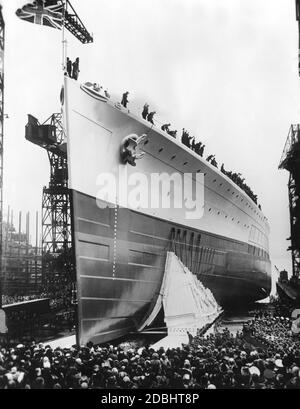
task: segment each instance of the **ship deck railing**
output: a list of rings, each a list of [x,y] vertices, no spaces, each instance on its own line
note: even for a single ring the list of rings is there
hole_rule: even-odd
[[[140,106],[135,106],[133,111],[127,107],[126,108],[121,104],[120,100],[111,96],[107,97],[104,92],[104,88],[102,86],[99,91],[93,90],[98,93],[100,97],[105,99],[108,104],[117,109],[125,113],[135,120],[148,125],[148,127],[179,146],[206,165],[214,172],[218,174],[236,188],[238,192],[239,192],[250,200],[257,209],[257,211],[261,213],[265,221],[267,221],[267,219],[252,198],[229,177],[218,168],[214,166],[200,155],[186,145],[182,143],[178,136],[174,137],[170,135],[165,131],[161,130],[161,126],[166,122],[162,122],[157,119],[153,119],[154,125],[150,122],[142,117],[142,112],[143,108]],[[83,83],[82,85],[86,86],[87,83]],[[91,85],[99,85],[95,83]]]

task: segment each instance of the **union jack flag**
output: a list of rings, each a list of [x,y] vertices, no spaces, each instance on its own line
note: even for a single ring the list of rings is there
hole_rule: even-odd
[[[22,8],[17,10],[16,13],[17,17],[25,21],[58,29],[61,29],[63,24],[63,5],[62,1],[56,0],[37,0],[32,3],[26,4]]]

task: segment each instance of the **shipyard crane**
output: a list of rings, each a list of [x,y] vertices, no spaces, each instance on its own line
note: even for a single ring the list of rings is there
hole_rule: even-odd
[[[300,127],[299,123],[294,125],[291,125],[288,136],[280,162],[279,169],[286,169],[289,173],[289,180],[288,184],[289,198],[290,222],[291,238],[290,236],[291,244],[289,248],[292,253],[293,276],[300,277]]]
[[[292,261],[292,276],[289,281],[285,270],[281,272],[277,285],[277,289],[279,289],[279,294],[282,294],[286,298],[293,301],[293,303],[300,303],[300,125],[298,124],[291,125],[281,158],[279,165],[279,169],[286,169],[289,173],[288,189],[289,201],[290,223],[290,230],[291,234],[289,239],[291,243],[288,249],[291,253]],[[298,72],[300,77],[300,0],[295,0],[296,8],[296,19],[298,22],[298,31],[299,35],[298,52],[299,59],[298,64]]]
[[[293,277],[299,279],[300,279],[300,124],[293,124],[290,128],[279,165],[279,169],[286,169],[289,173],[289,180],[288,185],[289,199],[290,221],[290,228],[291,234],[290,238],[291,242],[289,249],[292,255],[292,259]],[[298,23],[298,31],[299,35],[298,52],[299,58],[298,67],[300,76],[300,0],[295,0],[296,10],[296,19]]]
[[[43,284],[47,287],[51,286],[51,282],[55,281],[55,275],[59,273],[52,268],[54,260],[62,259],[71,252],[72,241],[71,232],[71,220],[70,201],[68,185],[68,177],[66,145],[61,113],[54,113],[45,121],[41,124],[34,116],[28,114],[28,122],[25,129],[25,138],[29,141],[41,147],[47,152],[50,166],[50,180],[49,185],[43,188],[42,213],[42,235],[43,257],[43,272],[42,276]],[[70,266],[64,266],[69,268],[62,269],[68,274],[70,271]],[[64,261],[69,263],[69,258]]]
[[[2,261],[3,253],[2,255],[3,247],[3,139],[4,107],[4,52],[5,30],[5,24],[2,12],[2,6],[0,3],[0,309],[2,305],[2,288],[3,270],[2,266],[3,260]]]
[[[4,60],[5,38],[5,24],[2,11],[2,5],[0,2],[0,338],[7,333],[6,318],[6,314],[2,308],[2,293],[4,272],[3,271],[3,158],[4,118],[5,117],[4,112]]]
[[[300,0],[296,0],[296,19],[298,22],[298,30],[299,34],[298,43],[298,72],[300,77]]]
[[[72,285],[73,298],[76,304],[76,297],[75,274],[72,251],[72,239],[70,197],[68,186],[68,171],[66,147],[64,130],[61,113],[53,113],[45,122],[41,123],[32,115],[28,115],[28,123],[26,127],[26,139],[47,151],[50,167],[50,180],[49,185],[43,188],[42,211],[42,246],[43,256],[42,279],[45,290],[53,291],[57,280],[61,281],[66,289],[68,283]],[[89,33],[71,4],[69,0],[40,0],[36,5],[45,13],[54,10],[61,14],[60,26],[68,31],[83,44],[93,43],[93,36]],[[17,16],[26,20],[26,14],[21,14],[28,5],[17,11]],[[65,42],[63,34],[63,67],[65,63]]]
[[[280,162],[279,169],[286,169],[289,173],[288,189],[289,199],[290,225],[290,239],[291,243],[288,249],[291,253],[292,261],[292,276],[289,281],[285,271],[281,272],[277,285],[278,292],[284,298],[291,301],[293,305],[300,303],[300,124],[295,124],[290,127],[288,136]]]
[[[81,43],[86,44],[93,42],[93,36],[88,31],[73,7],[69,0],[36,0],[31,3],[27,3],[16,11],[16,15],[22,20],[37,24],[59,29],[66,29],[80,41]]]
[[[84,44],[93,43],[93,36],[89,32],[74,9],[72,5],[69,0],[60,0],[59,2],[65,7],[64,18],[64,25],[67,30],[72,34],[81,42]]]

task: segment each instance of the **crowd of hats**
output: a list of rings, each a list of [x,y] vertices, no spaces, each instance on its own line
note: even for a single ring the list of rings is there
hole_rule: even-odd
[[[39,331],[43,325],[46,325],[54,331],[58,332],[62,329],[67,329],[71,330],[75,322],[75,312],[74,307],[72,304],[72,291],[66,284],[63,289],[59,289],[54,293],[44,292],[38,295],[22,296],[12,296],[2,295],[2,305],[6,306],[11,304],[16,306],[13,308],[6,309],[6,322],[12,337],[19,337],[23,334],[31,335],[37,331]],[[51,315],[47,314],[37,306],[31,309],[25,308],[21,305],[18,306],[18,303],[27,302],[45,298],[49,298],[49,306],[51,311]]]
[[[289,331],[289,322],[280,318],[263,317],[254,319],[246,328],[259,337],[269,334],[272,327],[274,338],[268,337],[265,348],[256,348],[246,343],[243,334],[238,332],[235,337],[226,329],[206,337],[196,336],[189,345],[166,350],[162,348],[156,351],[150,347],[136,348],[130,346],[98,346],[90,344],[84,347],[59,348],[53,349],[48,345],[35,343],[12,345],[2,345],[0,353],[0,389],[86,389],[90,388],[105,389],[166,388],[207,389],[267,389],[300,388],[299,372],[300,362],[300,354],[299,341],[293,339]]]
[[[300,339],[294,337],[291,330],[292,322],[290,318],[281,316],[276,318],[268,314],[260,315],[262,314],[256,316],[253,320],[244,325],[244,332],[252,335],[257,340],[261,342],[263,346],[276,355],[277,354],[283,355],[289,352],[299,351]]]

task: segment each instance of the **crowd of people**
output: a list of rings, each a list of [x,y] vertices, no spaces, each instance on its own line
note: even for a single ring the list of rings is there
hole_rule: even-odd
[[[59,279],[55,283],[52,279],[51,285],[47,284],[42,292],[38,294],[24,296],[16,295],[2,295],[2,306],[14,306],[11,308],[6,308],[6,323],[10,334],[14,337],[18,337],[22,334],[26,334],[27,337],[35,333],[42,328],[48,327],[57,332],[68,328],[71,332],[75,324],[75,313],[76,295],[73,283]],[[19,303],[32,301],[40,299],[49,299],[49,308],[45,308],[40,310],[39,306],[26,308],[22,305],[18,306]]]
[[[201,143],[203,142],[197,142],[196,144],[196,140],[194,136],[190,136],[188,131],[184,128],[183,127],[181,140],[184,145],[191,149],[195,152],[202,157],[204,153],[205,145]]]
[[[244,332],[248,333],[256,339],[260,341],[263,345],[271,351],[275,353],[283,354],[290,350],[292,351],[298,348],[300,354],[300,339],[295,338],[292,333],[291,328],[291,319],[287,317],[274,317],[269,314],[264,314],[262,315],[256,315],[255,319],[248,323],[244,327]]]
[[[245,342],[243,333],[238,331],[235,336],[227,329],[205,336],[199,335],[193,338],[188,345],[184,345],[180,348],[160,349],[156,351],[150,347],[139,348],[132,345],[113,345],[97,346],[90,343],[84,347],[58,348],[54,349],[47,345],[36,343],[13,345],[2,345],[0,352],[0,389],[65,389],[87,389],[91,388],[102,389],[134,389],[141,388],[164,389],[170,388],[183,389],[289,389],[300,388],[300,354],[299,341],[292,338],[289,332],[290,321],[271,317],[257,317],[243,329],[251,332],[253,336],[268,340],[264,348],[255,348]]]
[[[39,292],[38,294],[24,295],[2,295],[2,305],[9,305],[32,301],[46,298],[50,298],[50,304],[53,309],[61,307],[66,307],[70,305],[74,302],[73,285],[67,282],[63,288],[59,281],[57,284],[57,288],[51,290]]]
[[[251,189],[245,182],[245,180],[240,173],[236,173],[231,171],[226,171],[224,167],[224,164],[222,164],[221,168],[221,172],[227,176],[236,184],[253,200],[256,205],[257,203],[257,197]],[[261,209],[261,207],[259,204],[259,208]]]

